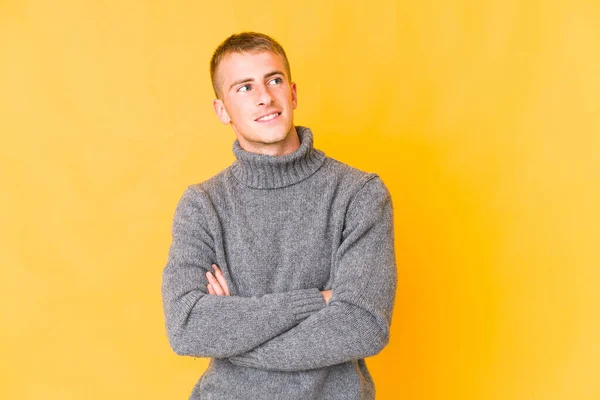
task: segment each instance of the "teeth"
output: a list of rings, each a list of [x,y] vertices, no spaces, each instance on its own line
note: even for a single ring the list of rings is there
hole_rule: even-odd
[[[260,118],[259,117],[258,121],[267,121],[272,119],[278,116],[280,114],[277,112],[274,113]]]

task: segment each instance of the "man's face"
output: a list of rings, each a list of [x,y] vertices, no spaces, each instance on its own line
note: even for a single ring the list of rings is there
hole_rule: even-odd
[[[218,66],[217,75],[221,98],[213,101],[214,110],[221,121],[226,124],[230,123],[242,148],[250,152],[275,155],[288,153],[295,150],[293,143],[297,143],[297,137],[293,122],[293,111],[297,106],[296,84],[289,82],[283,59],[277,54],[270,52],[261,52],[257,53],[229,53]]]

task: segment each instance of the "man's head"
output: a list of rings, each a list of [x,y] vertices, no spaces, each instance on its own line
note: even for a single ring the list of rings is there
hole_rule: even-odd
[[[213,101],[213,106],[218,117],[223,123],[231,125],[243,149],[251,152],[274,155],[283,155],[294,151],[300,145],[293,121],[293,110],[297,107],[296,85],[291,80],[289,63],[282,47],[275,40],[264,34],[249,32],[231,35],[214,52],[210,65],[212,84],[217,98]]]
[[[232,53],[249,53],[270,52],[279,55],[283,60],[288,80],[291,84],[291,72],[288,59],[282,46],[272,38],[265,34],[253,32],[243,32],[238,34],[234,34],[230,36],[219,45],[213,54],[210,63],[210,70],[212,85],[216,98],[222,98],[220,77],[218,75],[218,68],[224,57]]]

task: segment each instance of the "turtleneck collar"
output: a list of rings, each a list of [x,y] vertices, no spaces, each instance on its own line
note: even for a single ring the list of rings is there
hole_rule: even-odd
[[[233,145],[233,151],[237,159],[232,166],[232,173],[239,181],[248,186],[260,189],[275,189],[295,184],[307,178],[319,169],[325,160],[325,154],[321,151],[314,148],[312,131],[308,127],[296,126],[296,130],[299,136],[300,144],[299,148],[292,153],[282,156],[274,156],[251,153],[242,149],[237,139]]]

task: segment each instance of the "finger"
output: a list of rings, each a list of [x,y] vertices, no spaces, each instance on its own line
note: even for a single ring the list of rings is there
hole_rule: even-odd
[[[215,295],[224,295],[224,292],[218,282],[211,273],[207,273],[207,279],[209,280],[209,284],[214,292]]]
[[[219,267],[215,264],[212,264],[213,268],[215,271],[215,276],[221,287],[226,295],[229,296],[230,294],[227,283],[223,274]]]
[[[213,285],[209,284],[208,283],[207,288],[209,292],[209,294],[217,295],[216,294],[216,293],[212,287],[212,286]]]
[[[224,292],[217,280],[214,277],[210,271],[209,270],[206,274],[208,280],[211,285],[215,291],[217,295],[221,296],[224,295]]]

